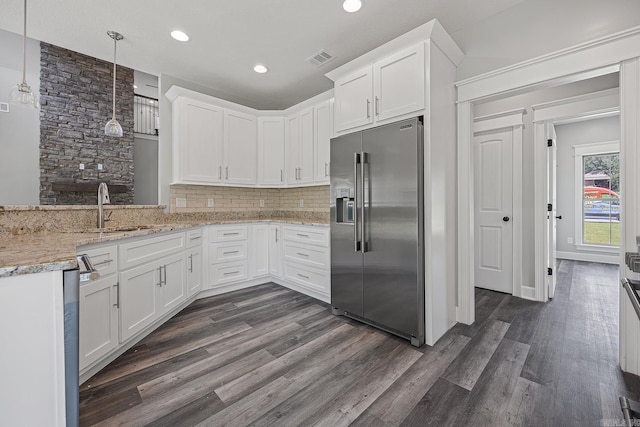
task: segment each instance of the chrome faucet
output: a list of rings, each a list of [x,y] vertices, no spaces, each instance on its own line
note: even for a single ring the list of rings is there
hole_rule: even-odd
[[[98,208],[97,226],[100,230],[105,227],[105,221],[109,221],[109,218],[105,218],[103,204],[110,204],[110,200],[109,195],[108,188],[106,183],[102,182],[98,188],[97,194]]]

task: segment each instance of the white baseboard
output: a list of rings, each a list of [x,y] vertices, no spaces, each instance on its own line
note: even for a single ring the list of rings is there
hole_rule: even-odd
[[[561,259],[590,262],[611,264],[619,265],[620,258],[617,254],[613,255],[605,254],[578,253],[570,252],[564,252],[556,251],[556,258]]]
[[[536,300],[536,289],[533,287],[522,286],[520,289],[521,289],[521,298],[531,300]]]

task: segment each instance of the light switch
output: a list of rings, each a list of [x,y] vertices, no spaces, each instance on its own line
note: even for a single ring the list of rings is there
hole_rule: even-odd
[[[265,205],[265,204],[264,200],[260,200],[259,205],[261,206],[259,207],[264,207]]]
[[[179,208],[186,208],[186,198],[176,198],[176,207]]]
[[[79,164],[79,169],[82,170],[86,169],[85,168],[85,165],[82,163]]]
[[[9,104],[4,102],[0,102],[0,112],[8,113],[10,112],[9,105]]]
[[[104,167],[102,166],[104,165],[99,163],[97,166],[97,168],[99,171],[103,170]]]
[[[304,207],[304,201],[303,199],[299,199],[299,206],[300,208]]]
[[[214,200],[213,198],[209,198],[207,204],[207,205],[209,208],[213,208],[214,206]]]

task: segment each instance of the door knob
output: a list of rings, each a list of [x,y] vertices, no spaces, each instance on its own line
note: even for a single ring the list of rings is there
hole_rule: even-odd
[[[562,219],[562,215],[558,216],[557,216],[554,218],[561,220]]]
[[[507,222],[511,219],[507,216],[506,216],[501,219],[505,222]]]

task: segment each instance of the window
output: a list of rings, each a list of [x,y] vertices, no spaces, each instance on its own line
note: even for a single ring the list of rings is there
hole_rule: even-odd
[[[575,156],[576,210],[576,248],[581,249],[617,252],[620,242],[620,196],[619,142],[607,142],[574,146]]]

